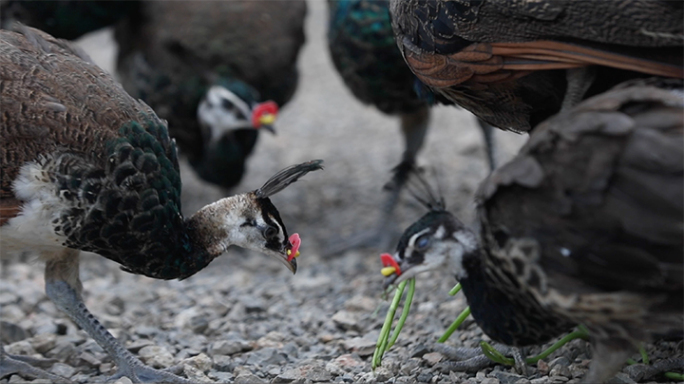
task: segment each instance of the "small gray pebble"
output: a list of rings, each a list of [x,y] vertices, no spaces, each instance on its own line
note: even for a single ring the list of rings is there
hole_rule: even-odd
[[[55,363],[49,370],[49,372],[54,374],[65,378],[69,378],[75,374],[76,373],[76,369],[66,364],[60,363]]]
[[[234,384],[267,384],[267,381],[266,381],[251,373],[242,373],[235,378]]]
[[[500,381],[496,378],[491,377],[487,377],[481,381],[481,384],[500,384]]]

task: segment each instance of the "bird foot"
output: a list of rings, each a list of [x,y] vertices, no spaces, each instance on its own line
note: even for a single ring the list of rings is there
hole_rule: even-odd
[[[493,361],[485,356],[480,348],[476,348],[454,347],[439,343],[433,346],[433,350],[445,356],[450,360],[438,364],[438,369],[445,373],[450,371],[463,372],[476,372],[486,367],[493,365]]]
[[[57,360],[51,359],[39,359],[27,356],[1,354],[0,359],[0,378],[15,374],[33,379],[46,379],[56,383],[74,383],[66,378],[65,378],[35,367],[34,365],[47,368],[49,366],[57,362]]]
[[[637,364],[627,366],[624,370],[629,376],[632,379],[637,382],[648,380],[659,374],[671,371],[681,371],[684,367],[684,358],[670,358],[662,360],[656,362],[651,365]]]
[[[404,160],[394,168],[392,170],[393,175],[389,182],[386,183],[383,188],[384,190],[393,192],[398,193],[401,189],[406,183],[412,172],[418,173],[422,172],[422,168],[416,166],[414,161],[410,160]]]
[[[181,384],[191,384],[191,381],[166,370],[158,370],[144,365],[138,361],[125,365],[121,365],[116,373],[107,379],[107,382],[113,382],[122,377],[127,377],[134,383],[158,383]]]
[[[445,372],[451,371],[476,372],[484,368],[494,365],[494,361],[485,356],[480,348],[474,348],[454,347],[439,343],[433,347],[433,349],[451,360],[439,363],[438,368]],[[500,345],[498,345],[494,348],[499,351],[502,355],[507,355],[512,354],[514,358],[516,371],[523,376],[528,376],[528,367],[519,349]]]

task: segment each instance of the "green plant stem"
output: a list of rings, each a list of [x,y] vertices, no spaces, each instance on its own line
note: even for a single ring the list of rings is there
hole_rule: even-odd
[[[671,380],[680,381],[684,381],[684,374],[673,372],[667,372],[663,375],[667,378]]]
[[[446,331],[438,340],[439,343],[444,343],[455,331],[465,320],[471,313],[470,307],[468,305],[461,313],[457,318],[449,327]]]
[[[684,381],[684,374],[675,372],[663,372],[663,376],[670,380],[679,381]],[[640,345],[639,352],[642,358],[642,363],[650,366],[650,359],[644,347]],[[640,363],[630,358],[626,362],[630,365],[638,364]]]
[[[403,294],[407,281],[402,281],[396,288],[394,297],[389,308],[377,342],[372,361],[372,370],[379,366],[383,355],[386,349],[388,338],[392,322],[400,300]]]
[[[570,341],[579,338],[586,340],[590,339],[588,332],[585,327],[578,327],[576,330],[560,339],[550,347],[545,350],[538,355],[533,357],[529,357],[525,359],[526,364],[535,364],[540,360],[545,358]],[[504,365],[514,365],[515,363],[514,359],[508,358],[502,355],[498,350],[494,349],[491,345],[484,341],[483,340],[480,344],[483,354],[495,362]]]
[[[643,364],[649,365],[650,364],[650,360],[648,354],[642,344],[639,348],[640,356],[641,354]]]
[[[394,344],[399,335],[408,316],[413,298],[415,290],[416,281],[415,278],[409,279],[409,287],[406,298],[404,304],[403,310],[399,320],[391,336],[386,349],[391,348]]]
[[[457,283],[449,292],[448,294],[451,296],[453,296],[457,294],[461,289],[462,288],[460,283]]]
[[[579,338],[586,340],[589,340],[589,335],[585,329],[579,327],[575,331],[565,336],[550,347],[535,357],[527,358],[526,361],[527,364],[534,364],[538,362],[538,361],[547,357],[552,353],[570,341]]]
[[[514,360],[506,357],[497,350],[495,348],[485,341],[481,341],[480,344],[481,349],[484,355],[491,360],[502,365],[514,365]]]

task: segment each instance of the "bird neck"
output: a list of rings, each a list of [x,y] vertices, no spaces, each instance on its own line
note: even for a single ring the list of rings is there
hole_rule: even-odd
[[[227,197],[206,206],[201,209],[185,221],[185,226],[194,244],[205,252],[212,259],[224,253],[231,244],[241,244],[247,242],[247,240],[239,229],[239,218],[242,212],[242,207],[245,206],[246,195],[237,195],[235,196]]]
[[[129,264],[123,263],[126,270],[159,279],[184,279],[193,275],[203,269],[215,258],[223,254],[231,244],[240,243],[245,241],[239,231],[238,225],[230,225],[238,222],[238,212],[240,212],[240,201],[245,198],[243,194],[225,198],[204,207],[193,215],[182,222],[182,227],[177,229],[174,236],[167,232],[170,236],[155,242],[159,245],[144,256],[146,261],[142,268]]]

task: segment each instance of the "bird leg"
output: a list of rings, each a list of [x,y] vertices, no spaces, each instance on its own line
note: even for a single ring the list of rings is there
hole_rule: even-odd
[[[483,135],[485,143],[485,147],[489,168],[490,171],[493,171],[496,167],[496,145],[494,135],[494,127],[493,127],[484,121],[478,118],[477,121]]]
[[[385,190],[394,191],[399,191],[405,183],[415,166],[417,154],[423,145],[428,128],[430,116],[428,107],[424,107],[412,113],[405,113],[401,115],[401,129],[405,145],[405,149],[400,164],[393,169],[394,175],[392,179],[384,187]]]
[[[404,138],[405,148],[400,164],[393,169],[394,174],[391,180],[382,188],[390,193],[382,206],[380,216],[374,229],[368,230],[341,241],[336,241],[327,247],[326,254],[336,254],[354,248],[365,246],[376,246],[382,249],[388,249],[396,224],[392,217],[402,189],[411,174],[415,168],[416,156],[423,144],[428,128],[430,113],[429,107],[426,106],[412,113],[401,114],[401,130]]]
[[[167,372],[154,369],[146,366],[132,354],[110,333],[101,324],[88,310],[82,300],[81,295],[82,287],[79,277],[79,256],[77,250],[67,249],[59,256],[50,258],[47,262],[45,272],[46,288],[46,294],[60,310],[64,312],[85,331],[105,350],[118,366],[118,372],[111,378],[114,379],[125,376],[137,383],[144,382],[189,383],[190,381]]]
[[[586,67],[573,68],[566,70],[567,86],[561,109],[561,113],[572,108],[583,100],[584,96],[594,81],[596,74],[596,68],[589,66],[584,66]]]
[[[519,374],[524,376],[528,376],[528,366],[523,355],[522,348],[513,347],[511,352],[515,362],[515,366],[516,370]]]

